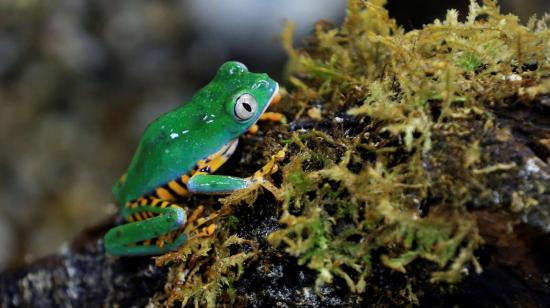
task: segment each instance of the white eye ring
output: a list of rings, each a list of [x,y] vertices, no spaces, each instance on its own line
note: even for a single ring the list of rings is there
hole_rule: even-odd
[[[257,102],[255,98],[251,95],[246,93],[239,96],[236,101],[234,109],[234,114],[237,119],[241,121],[244,121],[249,119],[256,113],[257,109]]]

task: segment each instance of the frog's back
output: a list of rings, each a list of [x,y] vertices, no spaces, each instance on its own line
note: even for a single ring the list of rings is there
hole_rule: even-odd
[[[198,161],[217,151],[222,146],[232,140],[232,136],[217,128],[222,125],[211,110],[198,108],[194,105],[193,101],[163,115],[151,123],[146,129],[125,175],[113,186],[113,193],[120,206],[147,194],[175,179],[190,173]],[[205,125],[206,121],[210,125]]]

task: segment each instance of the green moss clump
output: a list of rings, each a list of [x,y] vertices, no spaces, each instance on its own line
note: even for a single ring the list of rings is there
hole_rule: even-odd
[[[317,286],[332,282],[335,276],[344,279],[352,292],[364,292],[375,261],[398,272],[406,272],[409,264],[421,259],[431,262],[431,282],[458,282],[471,265],[476,272],[482,271],[473,253],[482,242],[475,217],[466,209],[465,205],[488,195],[487,174],[515,168],[514,162],[498,162],[488,166],[479,142],[495,124],[488,109],[496,104],[506,104],[507,98],[518,96],[530,101],[538,94],[550,91],[549,67],[550,43],[549,17],[530,20],[527,26],[520,25],[517,16],[500,14],[495,1],[471,2],[466,20],[461,23],[456,10],[449,10],[445,20],[426,25],[420,30],[406,32],[390,18],[382,0],[361,1],[350,0],[346,21],[338,29],[319,23],[314,37],[303,50],[292,48],[292,27],[284,33],[285,46],[290,56],[288,67],[289,81],[294,88],[287,101],[297,118],[313,109],[336,128],[327,136],[312,132],[293,137],[298,152],[284,168],[283,187],[286,196],[280,221],[283,227],[269,236],[270,243],[297,257],[298,262],[318,271]],[[430,206],[427,217],[422,217],[420,208]],[[338,125],[349,132],[338,133]]]

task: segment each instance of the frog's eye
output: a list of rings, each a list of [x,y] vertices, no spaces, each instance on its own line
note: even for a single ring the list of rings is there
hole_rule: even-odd
[[[237,98],[236,103],[234,109],[234,115],[238,120],[243,121],[250,119],[256,112],[257,108],[257,104],[256,100],[251,94],[246,93],[241,95]]]

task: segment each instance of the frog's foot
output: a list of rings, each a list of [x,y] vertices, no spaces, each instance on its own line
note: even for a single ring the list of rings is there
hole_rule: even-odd
[[[277,200],[282,200],[282,191],[278,188],[270,181],[267,178],[278,171],[280,166],[277,164],[285,158],[286,151],[286,147],[272,156],[270,160],[261,168],[252,175],[249,179],[253,184],[262,186],[266,190],[270,191]]]
[[[216,211],[205,217],[200,217],[204,212],[204,207],[205,206],[201,205],[195,209],[189,218],[187,224],[186,224],[183,232],[187,234],[191,234],[195,232],[202,226],[214,220],[219,216],[219,212]],[[213,233],[216,229],[215,224],[211,224],[205,228],[210,228],[209,232]]]
[[[207,226],[206,226],[201,229],[197,233],[193,234],[192,238],[204,237],[208,237],[213,236],[217,228],[217,225],[215,224],[211,224]]]
[[[261,115],[258,121],[268,121],[282,123],[286,123],[286,118],[282,113],[274,112],[265,112],[265,113]],[[257,124],[253,124],[248,130],[248,133],[252,134],[256,134],[259,130],[259,126]]]
[[[255,135],[259,130],[259,126],[256,124],[252,124],[254,125],[251,125],[247,132],[250,134]]]
[[[192,213],[189,217],[187,222],[186,226],[190,226],[193,225],[204,212],[204,207],[203,205],[199,205]]]
[[[187,242],[197,238],[208,237],[213,236],[217,228],[217,224],[213,223],[200,228],[199,226],[194,226],[193,228],[189,228],[189,231],[180,230],[160,237],[156,240],[155,245],[162,248],[165,247],[172,247],[174,248],[168,251],[172,251],[183,245],[174,246],[174,244],[180,236],[185,236]],[[150,245],[151,241],[146,245]]]
[[[282,113],[274,112],[265,112],[260,116],[259,121],[264,121],[279,122],[283,122],[286,118]]]
[[[248,178],[252,181],[258,181],[277,172],[279,169],[278,163],[284,159],[285,157],[286,151],[286,147],[285,147],[272,156],[268,162],[261,168],[257,171],[250,177]]]
[[[258,189],[262,187],[272,193],[275,198],[280,201],[283,200],[283,192],[270,181],[270,176],[278,171],[279,169],[278,163],[285,158],[286,147],[271,157],[271,159],[266,164],[251,176],[244,179],[248,182],[248,185],[243,189],[234,192],[230,195],[219,200],[223,203],[221,204],[227,205],[239,203],[243,200],[249,203],[256,199]]]
[[[260,185],[272,192],[279,201],[283,197],[274,185],[270,183],[267,178],[278,170],[278,162],[284,159],[286,148],[284,149],[273,155],[269,162],[251,176],[246,178],[218,175],[214,175],[202,173],[197,173],[192,176],[186,186],[190,192],[206,194],[231,194],[232,197],[224,198],[228,200],[238,199],[238,195],[245,195],[256,190]]]
[[[261,115],[258,121],[268,121],[273,122],[284,123],[283,124],[287,122],[286,118],[282,113],[274,112],[265,112],[265,113]],[[251,134],[255,134],[258,132],[259,128],[258,124],[253,124],[248,130],[247,132]]]

